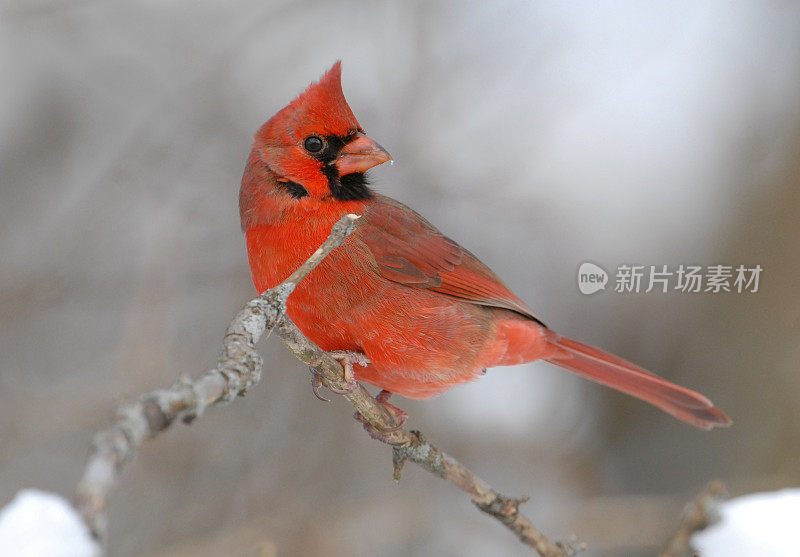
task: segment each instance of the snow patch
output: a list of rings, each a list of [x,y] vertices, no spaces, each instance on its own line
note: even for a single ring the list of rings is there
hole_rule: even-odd
[[[101,553],[99,546],[95,543],[77,511],[61,496],[35,489],[28,489],[18,492],[14,500],[0,511],[0,555],[20,557],[99,557]]]
[[[692,539],[692,546],[704,557],[797,557],[800,553],[800,542],[795,538],[800,514],[800,489],[793,488],[779,491],[753,494],[732,499],[720,505],[721,521],[694,535]]]

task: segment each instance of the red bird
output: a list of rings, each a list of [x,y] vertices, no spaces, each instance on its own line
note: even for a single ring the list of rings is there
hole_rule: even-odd
[[[428,398],[482,375],[486,368],[520,364],[542,359],[579,375],[641,399],[692,425],[705,429],[731,424],[730,419],[704,396],[660,378],[623,359],[553,332],[482,262],[411,209],[370,189],[364,172],[391,159],[390,155],[364,132],[343,96],[339,61],[324,76],[257,130],[244,173],[240,195],[240,212],[254,285],[260,293],[279,284],[307,259],[328,236],[334,223],[347,213],[362,215],[353,233],[302,282],[288,299],[287,313],[302,332],[324,350],[334,352],[344,362],[349,381],[361,380],[383,389],[382,403],[393,393],[416,399]]]

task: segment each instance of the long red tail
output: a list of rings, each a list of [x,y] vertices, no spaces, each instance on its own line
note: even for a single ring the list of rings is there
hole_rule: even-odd
[[[716,426],[729,426],[732,422],[728,416],[703,395],[665,380],[623,359],[598,349],[548,331],[548,343],[560,348],[557,355],[547,359],[547,361],[583,377],[615,389],[643,400],[688,423],[703,429],[710,429]]]

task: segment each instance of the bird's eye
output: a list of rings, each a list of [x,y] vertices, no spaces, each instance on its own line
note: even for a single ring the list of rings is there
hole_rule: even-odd
[[[304,140],[304,147],[308,152],[315,153],[321,151],[324,145],[323,141],[319,136],[311,135]]]

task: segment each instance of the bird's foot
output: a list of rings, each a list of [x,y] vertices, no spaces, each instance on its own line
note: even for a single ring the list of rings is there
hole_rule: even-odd
[[[344,366],[349,364],[351,373],[352,373],[352,365],[357,364],[363,367],[368,366],[371,362],[367,356],[361,352],[351,351],[328,351],[327,354],[337,360]]]
[[[393,395],[390,391],[383,389],[374,399],[385,408],[393,417],[397,425],[392,428],[387,430],[389,432],[398,430],[404,425],[408,418],[408,414],[394,405],[388,402],[389,398]]]
[[[399,429],[404,425],[408,418],[408,414],[387,401],[393,393],[383,389],[375,398],[375,399],[393,418],[396,425],[390,428],[383,430],[379,430],[366,420],[360,412],[354,413],[354,418],[361,423],[368,435],[372,438],[391,445],[401,445],[404,443],[397,443],[390,441],[388,434]]]
[[[367,366],[371,361],[362,353],[350,351],[331,351],[326,353],[338,361],[342,366],[344,370],[344,377],[346,386],[343,390],[332,386],[325,378],[312,369],[312,375],[311,382],[314,395],[319,399],[323,401],[330,401],[319,393],[320,387],[324,387],[336,394],[346,394],[351,393],[358,388],[358,384],[355,379],[353,365],[356,364],[363,366]]]

